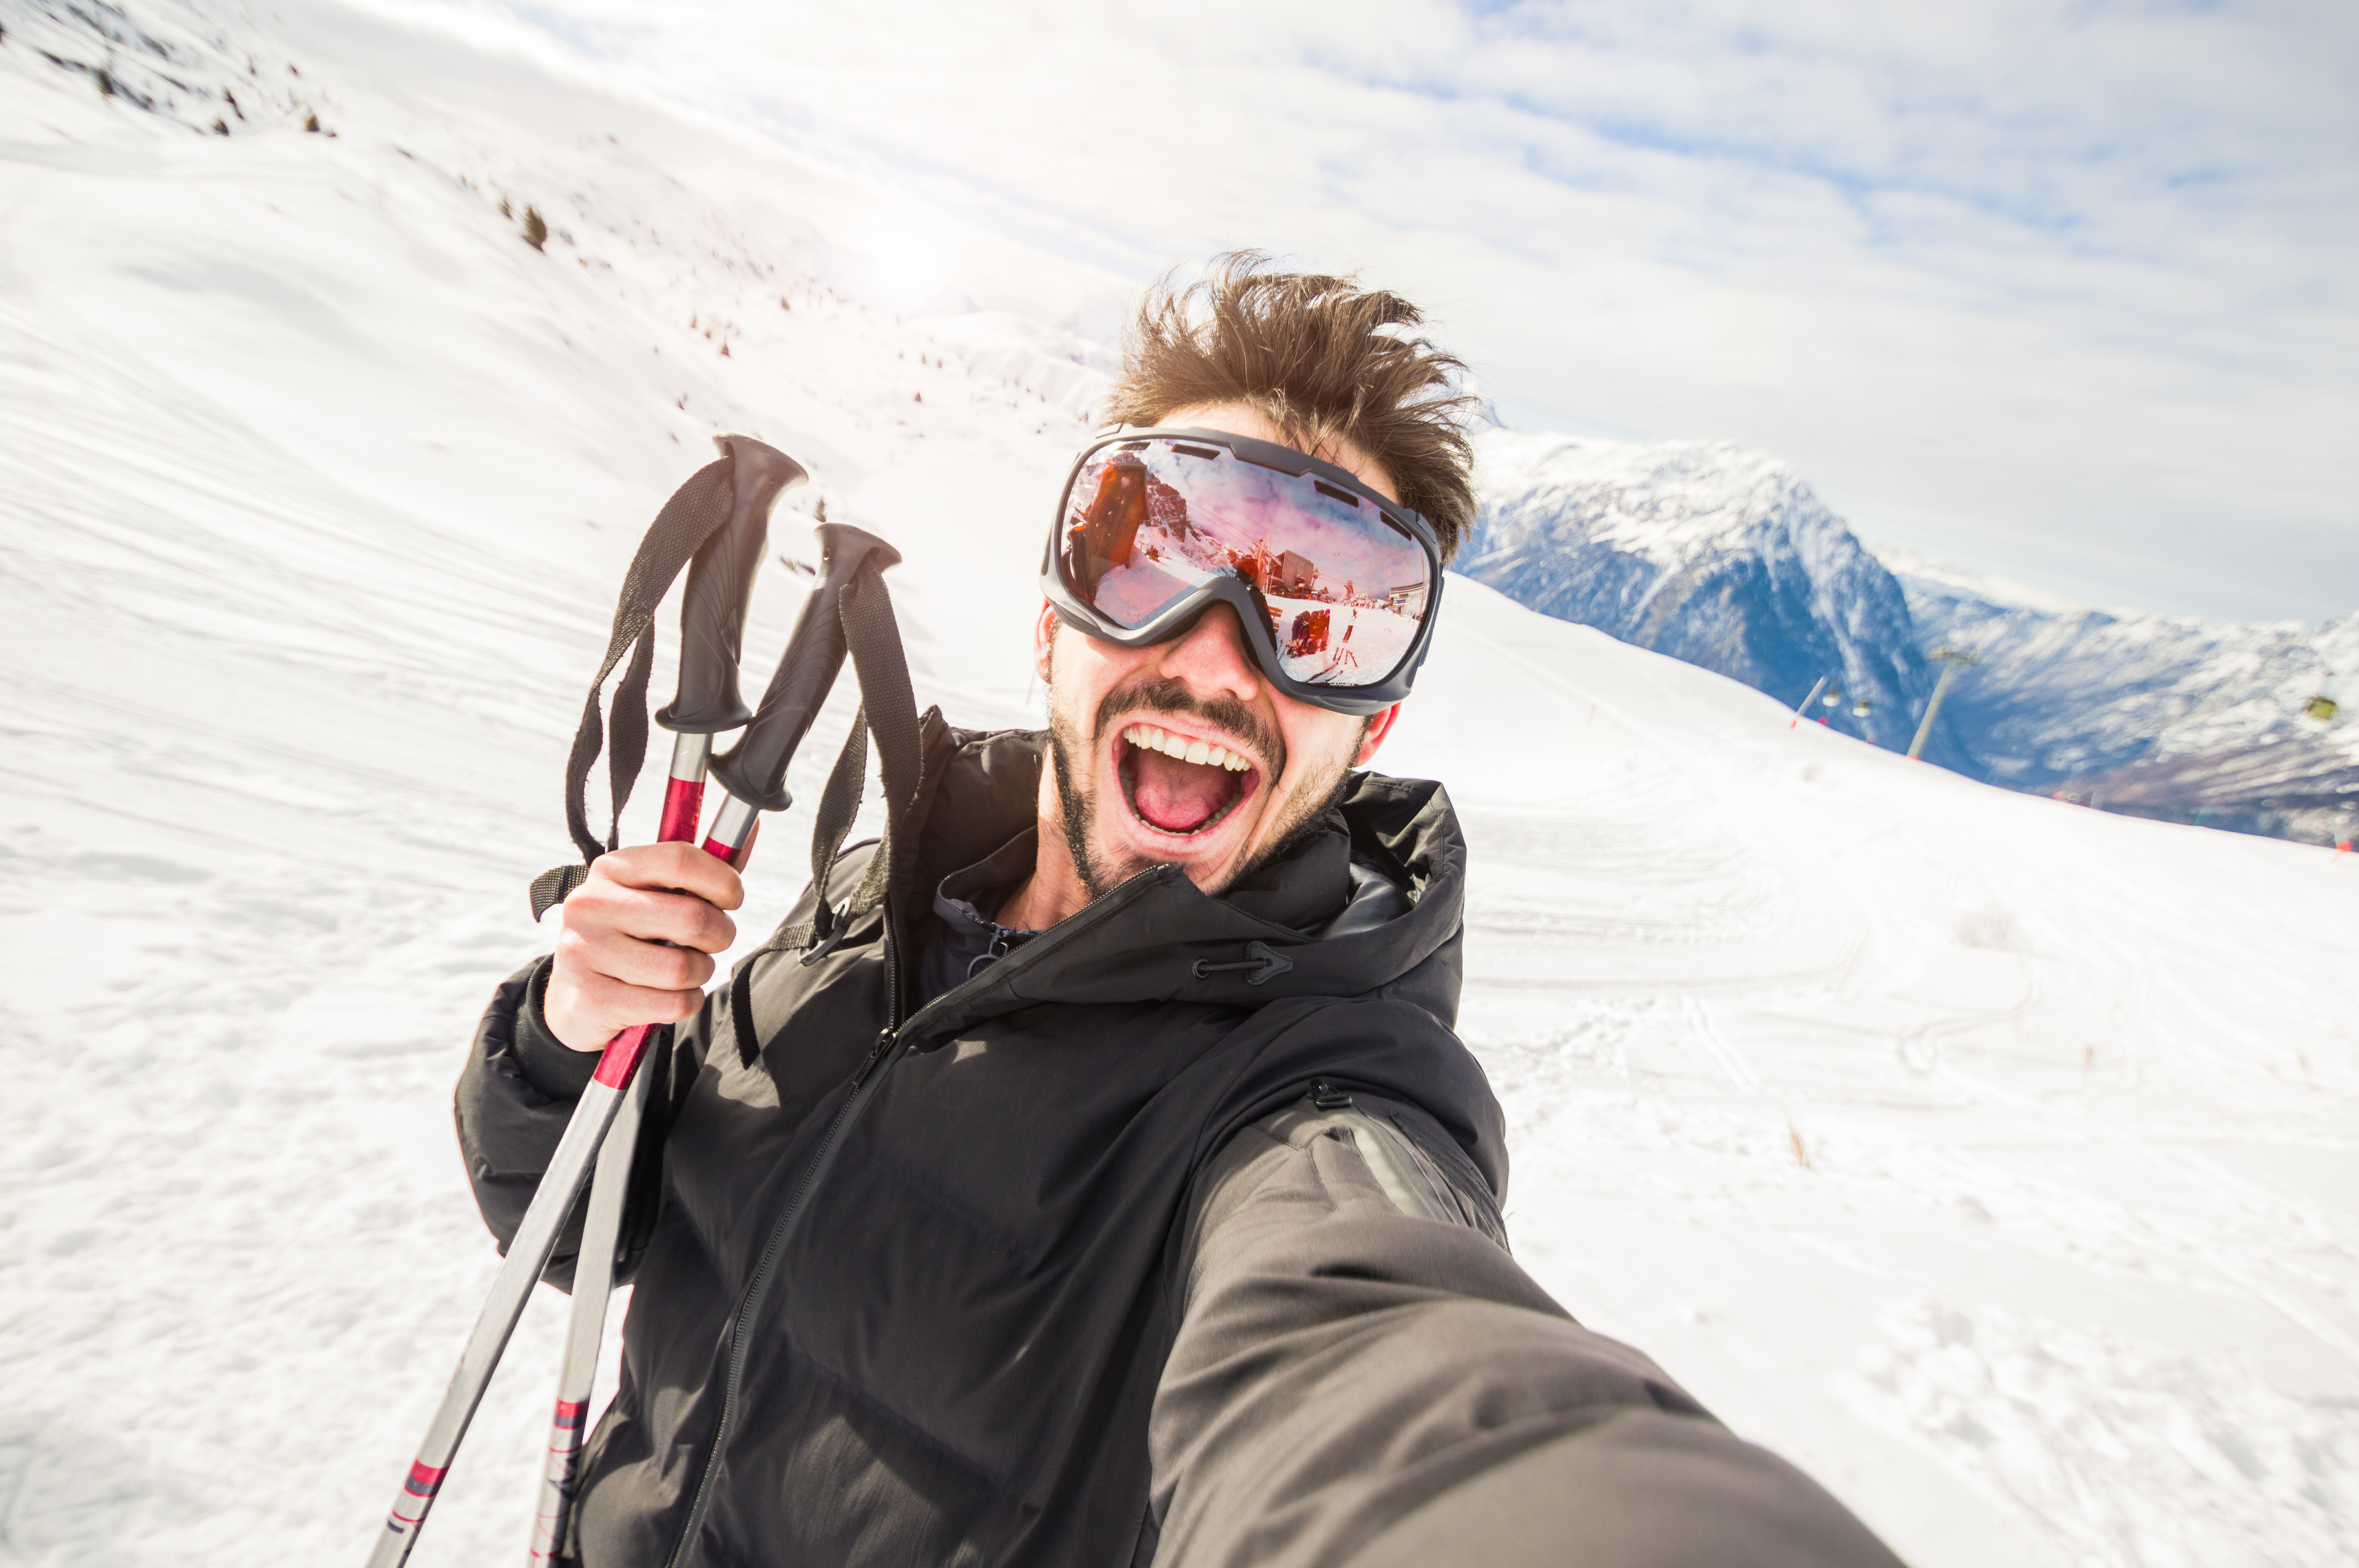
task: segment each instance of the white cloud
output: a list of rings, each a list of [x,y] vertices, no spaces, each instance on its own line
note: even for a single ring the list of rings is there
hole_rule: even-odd
[[[2317,617],[2359,606],[2359,12],[2344,6],[2016,3],[1941,7],[1692,0],[1688,5],[1449,6],[1412,0],[1348,5],[875,5],[847,8],[568,0],[506,10],[563,51],[1015,238],[1137,279],[1227,245],[1259,244],[1322,266],[1353,267],[1428,303],[1510,416],[1635,435],[1730,437],[1790,456],[1865,533],[2106,600],[2219,613]],[[1107,300],[1074,297],[1061,325],[1109,330]]]

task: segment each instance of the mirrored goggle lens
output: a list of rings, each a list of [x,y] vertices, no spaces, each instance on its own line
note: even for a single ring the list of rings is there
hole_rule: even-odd
[[[1264,612],[1286,676],[1306,684],[1349,687],[1382,682],[1408,656],[1430,597],[1430,561],[1414,537],[1363,496],[1308,475],[1288,475],[1245,461],[1225,449],[1159,438],[1122,444],[1095,452],[1081,468],[1068,494],[1060,549],[1064,580],[1075,594],[1126,632],[1142,629],[1219,577],[1239,580]]]

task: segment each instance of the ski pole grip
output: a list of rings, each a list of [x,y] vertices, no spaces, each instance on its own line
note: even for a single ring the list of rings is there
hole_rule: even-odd
[[[739,690],[739,670],[745,625],[754,581],[766,550],[768,521],[778,496],[807,481],[807,472],[792,457],[749,437],[728,435],[714,438],[716,446],[731,458],[734,500],[730,522],[708,538],[692,558],[681,602],[679,679],[676,700],[655,715],[656,722],[679,734],[715,733],[742,727],[752,719]]]
[[[782,658],[756,713],[736,744],[712,762],[712,773],[734,799],[763,811],[785,810],[792,802],[784,782],[788,763],[832,688],[848,651],[839,609],[842,590],[864,568],[886,569],[901,559],[890,545],[861,529],[845,524],[823,523],[817,529],[822,553],[819,579],[800,611]]]

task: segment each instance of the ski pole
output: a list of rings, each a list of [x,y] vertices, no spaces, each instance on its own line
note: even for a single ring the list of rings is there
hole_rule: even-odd
[[[592,1083],[582,1096],[511,1243],[500,1271],[369,1561],[371,1568],[396,1568],[405,1563],[534,1284],[538,1281],[598,1149],[639,1065],[651,1031],[640,1028],[625,1031],[604,1048]]]
[[[881,571],[901,559],[890,545],[855,526],[823,523],[815,529],[822,552],[816,582],[799,614],[786,650],[752,719],[733,749],[712,760],[711,774],[725,790],[702,848],[737,866],[749,850],[760,813],[788,809],[792,799],[784,784],[788,765],[832,688],[846,655],[847,643],[839,611],[843,589],[872,562]]]
[[[783,782],[789,763],[839,674],[847,649],[837,608],[842,589],[873,556],[881,568],[898,562],[893,547],[864,531],[842,524],[819,526],[822,562],[769,686],[737,745],[711,766],[727,789],[703,849],[741,870],[750,852],[759,811],[786,809],[792,802]],[[530,1551],[533,1564],[555,1563],[561,1554],[575,1497],[575,1481],[636,1140],[636,1109],[619,1112],[599,1153],[577,1261],[568,1338]],[[692,763],[701,797],[707,753],[686,754],[690,735],[679,736],[666,812],[666,839],[692,835],[697,820],[695,804],[681,807],[686,834],[675,833],[672,802],[686,784],[685,767]],[[673,723],[683,702],[658,716],[658,722]],[[643,1103],[647,1089],[636,1085],[631,1107]],[[727,697],[736,699],[733,668]],[[684,653],[683,693],[689,689]]]
[[[751,591],[766,547],[767,506],[748,510],[741,504],[726,527],[712,535],[694,556],[680,606],[680,654],[677,696],[654,719],[675,735],[658,838],[659,842],[695,842],[712,734],[744,726],[751,718],[738,688],[743,640]],[[530,1548],[533,1563],[554,1563],[565,1538],[607,1305],[637,1127],[648,1088],[644,1076],[636,1078],[598,1151],[573,1280],[567,1333]],[[750,493],[773,495],[794,483],[802,471],[780,452],[742,438],[722,438],[734,460],[733,473],[752,479]]]
[[[559,1563],[571,1516],[576,1477],[606,1313],[611,1295],[620,1228],[642,1114],[649,1090],[649,1075],[637,1075],[598,1152],[571,1290],[568,1333],[534,1527],[529,1560],[536,1565]]]
[[[534,1284],[539,1280],[595,1157],[646,1054],[652,1030],[644,1026],[623,1031],[603,1048],[592,1081],[579,1100],[509,1248],[449,1384],[369,1558],[370,1568],[397,1568],[406,1562]],[[766,538],[767,516],[778,495],[808,476],[791,458],[757,441],[734,437],[723,439],[733,459],[733,509],[729,521],[698,549],[683,597],[683,677],[692,670],[712,678],[713,689],[689,691],[658,719],[685,732],[697,715],[680,716],[681,706],[694,696],[715,714],[734,710],[743,723],[743,702],[736,697],[736,661],[745,601]],[[678,735],[663,814],[666,825],[690,840],[695,833],[710,731]],[[725,676],[715,672],[715,659],[725,658]]]

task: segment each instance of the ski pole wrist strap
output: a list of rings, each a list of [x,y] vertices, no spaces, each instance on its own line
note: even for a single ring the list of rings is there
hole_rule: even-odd
[[[536,922],[585,881],[589,863],[619,844],[619,819],[647,753],[649,728],[647,697],[653,664],[652,618],[671,584],[700,548],[731,521],[735,492],[734,457],[724,457],[698,470],[668,500],[637,548],[618,598],[607,651],[590,688],[567,764],[566,808],[568,829],[582,860],[545,871],[531,883],[531,904]],[[607,752],[611,813],[608,835],[603,843],[591,832],[586,802],[586,778],[603,749]],[[601,693],[605,682],[627,654],[628,661],[611,703],[611,748],[608,722],[601,719]]]
[[[824,957],[859,919],[886,902],[914,872],[917,801],[922,775],[922,732],[897,627],[881,574],[872,566],[859,572],[839,597],[839,613],[863,701],[823,790],[815,816],[811,853],[811,916],[781,928],[737,965],[730,988],[732,1029],[741,1063],[749,1066],[760,1056],[761,1034],[755,1022],[751,982],[756,963],[766,954],[799,950],[806,965]],[[858,810],[865,782],[871,732],[877,743],[886,818],[884,838],[856,887],[839,907],[831,903],[830,882]]]
[[[864,699],[818,805],[811,849],[813,913],[809,919],[783,928],[764,947],[768,951],[806,948],[811,957],[841,936],[845,926],[880,904],[914,867],[915,812],[921,766],[921,730],[897,625],[881,574],[870,568],[860,572],[840,595],[839,606],[845,643]],[[839,908],[830,903],[829,882],[854,820],[865,780],[870,740],[876,744],[887,820],[883,843],[856,888]]]

